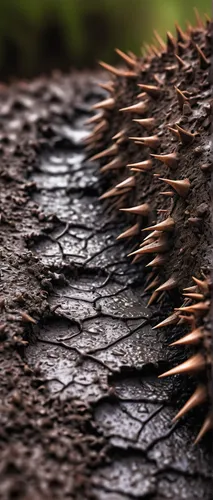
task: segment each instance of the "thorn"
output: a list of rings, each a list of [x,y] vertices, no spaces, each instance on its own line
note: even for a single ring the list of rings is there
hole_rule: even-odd
[[[145,114],[147,112],[148,108],[147,102],[140,102],[136,104],[123,108],[122,107],[119,111],[123,112],[135,113],[141,115]]]
[[[160,292],[161,291],[167,291],[172,289],[176,287],[177,285],[177,283],[175,279],[173,278],[171,278],[169,279],[156,289],[156,291]]]
[[[199,343],[202,338],[202,332],[200,328],[197,328],[190,333],[186,335],[182,338],[170,344],[170,346],[183,345],[193,345]]]
[[[200,354],[196,354],[190,358],[186,361],[179,365],[160,375],[158,378],[161,378],[166,377],[172,375],[188,373],[200,371],[204,369],[206,365],[206,362],[204,357]]]
[[[138,234],[140,230],[140,225],[137,223],[119,235],[116,239],[119,240],[125,238],[133,237],[134,236]]]
[[[97,124],[93,131],[93,134],[98,134],[98,133],[106,131],[109,127],[109,125],[107,121],[106,120],[102,120],[99,124]]]
[[[179,64],[179,69],[187,69],[188,67],[188,66],[182,58],[176,54],[175,55],[175,56]]]
[[[166,327],[170,325],[175,324],[178,322],[179,316],[177,313],[175,313],[171,315],[167,318],[158,324],[154,327],[152,328],[155,329],[163,327]]]
[[[137,73],[130,71],[126,71],[112,66],[108,64],[101,61],[99,63],[101,66],[102,67],[113,74],[117,76],[130,77],[136,77],[137,75]]]
[[[204,299],[204,295],[197,293],[186,293],[188,294],[183,294],[183,296],[194,299],[195,300],[202,300]]]
[[[121,195],[126,193],[129,192],[129,189],[118,190],[115,188],[113,188],[111,189],[106,192],[101,196],[100,195],[99,200],[108,199],[106,198],[117,196],[121,196]]]
[[[198,10],[195,6],[194,9],[194,11],[196,19],[197,25],[198,27],[203,28],[204,24],[203,26],[203,22]]]
[[[181,112],[183,108],[183,106],[188,100],[188,99],[178,87],[174,86],[174,87],[176,91],[179,105]]]
[[[179,180],[173,180],[161,178],[158,178],[161,180],[172,187],[181,197],[185,198],[188,194],[190,187],[190,183],[189,179]]]
[[[212,429],[213,425],[213,419],[211,414],[209,414],[206,418],[194,443],[196,445],[208,431]]]
[[[132,167],[137,168],[140,172],[140,170],[143,171],[145,170],[148,171],[152,169],[152,162],[151,160],[147,160],[142,162],[131,164],[127,164],[127,167]]]
[[[24,322],[29,323],[29,322],[35,324],[37,324],[36,320],[31,317],[30,315],[25,312],[20,312],[21,317]]]
[[[103,109],[110,110],[114,109],[115,105],[115,100],[112,98],[108,98],[92,106],[93,111],[94,110]]]
[[[123,129],[121,130],[116,134],[112,137],[112,140],[117,140],[123,137],[123,135],[124,137],[126,133],[126,129]]]
[[[117,156],[111,161],[105,165],[100,169],[100,172],[103,173],[107,172],[111,170],[123,168],[125,166],[123,162],[122,161],[121,157]]]
[[[197,134],[193,134],[180,127],[180,126],[176,124],[177,129],[179,133],[180,139],[183,145],[188,145],[192,143]]]
[[[157,224],[143,229],[143,231],[155,230],[160,231],[171,231],[174,229],[175,223],[174,219],[172,217],[168,217],[167,219]]]
[[[130,67],[135,67],[136,62],[135,59],[133,59],[126,54],[122,51],[121,50],[116,48],[115,51]]]
[[[186,403],[183,407],[173,419],[172,422],[175,422],[189,411],[195,407],[205,402],[207,398],[207,390],[205,386],[203,385],[199,385],[193,394]]]
[[[131,207],[129,208],[125,208],[119,209],[122,211],[132,213],[138,215],[147,216],[150,212],[150,206],[146,203],[141,205]]]
[[[160,161],[168,166],[168,167],[173,168],[177,167],[177,154],[174,152],[169,154],[159,155],[151,154],[151,156]]]
[[[143,126],[147,131],[151,130],[156,127],[156,120],[153,118],[146,118],[144,119],[134,119],[133,121],[137,122],[138,123]]]
[[[165,241],[158,241],[160,242],[156,242],[149,244],[146,246],[142,248],[139,248],[137,251],[133,252],[130,254],[129,255],[141,254],[164,252],[167,250],[167,245]]]
[[[205,294],[209,291],[209,287],[207,281],[203,281],[198,279],[197,278],[192,276],[193,281],[195,282],[197,286],[201,289],[201,291]]]
[[[98,113],[96,114],[90,118],[85,121],[84,123],[85,125],[89,125],[98,121],[102,119],[103,117],[103,113]]]
[[[139,87],[151,97],[155,99],[161,96],[162,94],[162,90],[161,88],[157,86],[151,85],[138,84]]]
[[[179,311],[184,311],[194,313],[200,313],[205,312],[209,310],[209,301],[204,302],[204,301],[199,302],[199,303],[184,307],[179,308],[175,309]]]
[[[143,241],[144,242],[150,239],[151,238],[158,239],[161,235],[162,237],[162,233],[159,231],[153,231],[153,232],[146,236]]]
[[[165,258],[161,255],[157,255],[150,263],[145,266],[148,267],[157,267],[163,265],[165,262]]]
[[[174,196],[174,192],[170,191],[163,191],[165,192],[161,192],[158,194],[165,196],[173,197]]]
[[[157,299],[159,294],[157,293],[159,292],[154,291],[151,296],[147,304],[147,306],[149,306],[153,304]]]
[[[144,292],[146,292],[154,288],[156,287],[154,286],[157,286],[160,281],[160,279],[158,275],[144,290]]]
[[[210,63],[203,52],[196,43],[195,45],[196,49],[197,50],[200,62],[200,69],[205,70],[209,67]]]
[[[175,40],[173,36],[170,32],[167,32],[167,51],[170,52],[174,52],[176,48],[176,44]]]
[[[196,286],[193,286],[185,288],[182,290],[192,292],[196,292],[197,288]]]
[[[149,147],[152,149],[156,149],[159,147],[160,143],[160,141],[157,135],[152,135],[154,136],[144,137],[130,137],[129,139],[135,140],[137,144],[138,143],[142,143],[144,146]]]
[[[135,176],[131,176],[127,178],[123,181],[115,186],[117,190],[118,189],[129,188],[135,187],[136,183],[136,181]]]
[[[113,156],[117,154],[118,152],[118,148],[116,144],[113,144],[113,145],[106,149],[95,155],[90,158],[89,157],[89,161],[95,161],[106,156]]]
[[[178,130],[173,128],[169,126],[167,127],[170,132],[171,132],[174,137],[180,139]]]
[[[114,87],[113,82],[110,81],[106,83],[98,83],[98,86],[110,93],[112,93],[114,91]]]
[[[177,38],[178,42],[183,42],[183,43],[187,41],[188,41],[188,37],[183,31],[179,25],[178,23],[175,23],[176,30],[177,34]]]
[[[155,37],[159,44],[163,52],[164,50],[165,52],[166,46],[166,45],[162,38],[161,37],[155,29],[154,32]]]

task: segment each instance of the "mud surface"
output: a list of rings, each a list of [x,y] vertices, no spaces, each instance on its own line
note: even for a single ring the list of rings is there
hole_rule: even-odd
[[[123,221],[104,214],[102,206],[98,201],[101,189],[97,167],[85,160],[81,141],[86,132],[82,123],[89,114],[89,106],[98,97],[91,81],[82,77],[74,80],[56,75],[52,82],[40,81],[1,90],[0,122],[3,138],[1,169],[1,221],[2,269],[1,372],[0,499],[39,499],[58,498],[110,500],[154,498],[153,500],[211,498],[212,476],[211,450],[207,440],[195,448],[192,444],[201,421],[198,412],[177,425],[172,425],[170,421],[192,389],[192,381],[183,382],[178,378],[168,381],[158,381],[157,375],[181,357],[179,351],[171,352],[167,345],[166,331],[157,333],[151,329],[159,318],[167,316],[172,306],[165,302],[162,310],[146,307],[147,299],[144,295],[145,277],[140,266],[131,266],[126,256],[127,248],[114,240],[124,227]]]

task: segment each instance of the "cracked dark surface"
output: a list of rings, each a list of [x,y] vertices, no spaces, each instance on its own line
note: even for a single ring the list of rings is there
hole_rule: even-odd
[[[27,239],[28,249],[39,264],[42,274],[41,286],[45,293],[45,309],[35,314],[38,324],[30,326],[25,334],[30,343],[21,354],[37,376],[30,382],[25,382],[25,392],[30,386],[38,405],[48,408],[40,418],[48,440],[50,432],[55,435],[51,446],[43,441],[38,445],[48,449],[43,456],[52,472],[62,468],[59,485],[51,478],[46,489],[33,490],[34,482],[42,486],[49,471],[44,467],[43,478],[39,471],[43,464],[33,456],[26,468],[27,436],[23,440],[24,454],[19,453],[16,466],[19,473],[25,468],[24,479],[30,486],[21,497],[22,486],[18,484],[16,497],[4,485],[13,475],[14,462],[8,460],[6,447],[3,451],[3,462],[8,466],[0,471],[6,493],[2,498],[58,498],[88,499],[92,496],[98,500],[121,500],[153,498],[159,500],[172,498],[176,500],[211,499],[212,481],[211,448],[206,441],[194,448],[192,444],[199,426],[199,412],[194,412],[192,417],[173,425],[171,421],[185,397],[180,393],[190,391],[192,382],[183,382],[178,378],[159,382],[157,376],[175,355],[179,359],[184,354],[168,349],[168,331],[157,333],[151,329],[159,315],[167,316],[168,303],[162,312],[153,307],[146,309],[147,297],[144,298],[145,278],[140,266],[131,266],[126,256],[127,247],[115,239],[123,227],[123,221],[104,214],[102,206],[98,199],[101,189],[97,167],[85,161],[81,140],[86,132],[82,123],[88,114],[89,105],[95,98],[92,91],[85,104],[80,102],[71,108],[71,126],[63,117],[63,80],[58,84],[59,108],[57,112],[61,120],[53,119],[49,130],[40,127],[36,132],[42,141],[42,146],[31,163],[30,182],[37,182],[32,198],[39,208],[40,222],[31,228],[31,235]],[[17,431],[11,431],[14,441],[17,437]],[[70,446],[72,457],[65,456]],[[51,429],[50,416],[55,424]],[[36,463],[37,472],[31,472]],[[80,431],[76,423],[81,420]],[[50,223],[45,223],[48,215]]]

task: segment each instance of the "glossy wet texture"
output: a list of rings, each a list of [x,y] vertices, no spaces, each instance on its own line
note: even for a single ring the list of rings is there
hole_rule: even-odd
[[[139,267],[131,265],[126,256],[128,247],[116,241],[116,237],[123,229],[122,220],[115,221],[104,213],[102,205],[98,200],[101,191],[97,167],[84,160],[84,154],[81,142],[82,135],[82,121],[78,119],[76,129],[66,128],[59,133],[71,142],[65,151],[60,145],[44,152],[32,178],[37,184],[37,191],[34,198],[45,213],[57,214],[52,231],[39,236],[33,250],[48,271],[45,286],[50,293],[49,300],[51,314],[36,330],[37,339],[27,348],[27,359],[29,364],[40,368],[51,392],[61,397],[79,399],[89,404],[93,414],[95,424],[106,440],[107,446],[107,464],[95,468],[91,475],[91,487],[97,500],[122,500],[152,498],[156,500],[170,499],[187,500],[202,498],[210,499],[211,479],[211,460],[205,446],[192,447],[196,431],[195,427],[183,423],[172,425],[171,421],[177,411],[177,401],[171,402],[171,397],[180,384],[174,380],[158,381],[157,376],[168,363],[171,352],[167,346],[165,333],[157,333],[151,329],[156,322],[151,317],[158,314],[157,310],[146,308],[147,298],[143,298],[145,285],[143,275]],[[181,398],[177,390],[177,400]]]

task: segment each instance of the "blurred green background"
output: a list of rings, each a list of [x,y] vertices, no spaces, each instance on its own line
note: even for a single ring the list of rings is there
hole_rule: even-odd
[[[193,7],[196,6],[202,14],[211,14],[211,0],[0,0],[0,78],[8,80],[12,77],[30,77],[43,72],[47,73],[56,67],[66,71],[71,67],[83,68],[95,66],[98,58],[113,63],[119,60],[113,50],[115,46],[125,50],[132,50],[139,54],[142,43],[152,41],[152,31],[155,27],[163,37],[168,29],[174,33],[174,22],[178,21],[184,29],[186,20],[194,24],[195,18]]]

